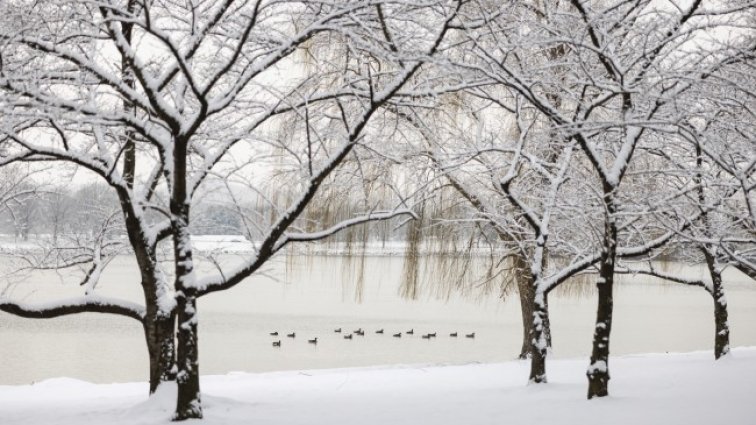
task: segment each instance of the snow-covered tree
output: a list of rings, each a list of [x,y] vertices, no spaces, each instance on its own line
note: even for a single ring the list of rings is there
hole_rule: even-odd
[[[338,167],[376,136],[387,135],[376,120],[387,101],[416,75],[424,58],[433,54],[443,42],[462,2],[433,1],[414,4],[399,2],[319,2],[240,1],[165,3],[131,0],[101,2],[48,0],[19,3],[20,27],[1,32],[2,54],[0,81],[8,114],[3,117],[2,131],[11,141],[9,162],[45,161],[74,163],[106,182],[119,197],[128,239],[139,264],[145,307],[100,298],[89,294],[73,302],[38,307],[3,301],[3,310],[40,318],[86,310],[122,314],[142,321],[150,350],[152,389],[175,373],[178,386],[176,420],[201,417],[197,328],[197,299],[209,293],[229,289],[246,279],[290,243],[318,240],[358,224],[409,214],[401,205],[383,212],[368,205],[361,214],[305,232],[293,227],[324,186],[338,184]],[[254,254],[237,267],[206,276],[197,275],[191,241],[191,212],[198,189],[213,176],[230,170],[252,181],[262,196],[269,194],[270,175],[278,167],[296,171],[284,186],[293,196],[266,199],[274,216],[263,229]],[[172,246],[172,268],[163,270],[156,260],[157,246],[164,241]],[[346,56],[335,61],[307,56],[318,52],[317,46],[326,46]],[[281,131],[291,121],[299,123],[299,132]],[[302,51],[305,61],[293,53]]]
[[[571,274],[596,262],[598,269],[597,286],[599,297],[592,355],[588,370],[589,398],[608,395],[608,363],[613,304],[613,283],[618,253],[647,253],[669,240],[669,233],[631,248],[636,239],[630,233],[649,211],[649,207],[631,208],[633,214],[628,214],[625,199],[633,200],[631,190],[624,182],[633,161],[652,134],[665,132],[675,100],[721,70],[725,64],[746,59],[750,47],[739,49],[731,38],[714,42],[711,35],[719,29],[740,26],[740,19],[755,7],[747,2],[733,6],[697,1],[683,7],[670,7],[650,1],[626,2],[588,2],[572,0],[564,7],[544,7],[538,11],[549,19],[533,19],[533,2],[511,2],[507,13],[480,1],[481,13],[471,18],[467,49],[461,60],[456,60],[459,67],[516,91],[557,128],[566,140],[574,140],[590,165],[596,179],[601,211],[600,249],[572,264],[560,273]],[[563,54],[545,63],[533,60],[536,50],[562,48]],[[539,290],[546,292],[561,281],[554,275]],[[683,218],[677,221],[678,230],[691,224]]]

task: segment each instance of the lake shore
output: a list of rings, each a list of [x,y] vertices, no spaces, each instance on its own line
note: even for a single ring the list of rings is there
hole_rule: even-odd
[[[235,373],[202,377],[205,411],[204,425],[269,424],[470,424],[642,424],[698,424],[727,423],[733,425],[753,423],[756,413],[753,397],[756,389],[756,347],[734,348],[730,357],[714,362],[712,352],[631,355],[611,358],[611,397],[591,401],[585,400],[587,359],[563,359],[550,361],[548,367],[550,383],[545,385],[526,385],[529,363],[521,361],[498,363],[458,365],[416,365],[261,373]],[[96,384],[65,378],[58,378],[22,386],[0,386],[0,416],[4,425],[37,425],[54,423],[60,425],[110,424],[119,425],[169,423],[174,401],[174,388],[167,387],[148,400],[146,383]]]

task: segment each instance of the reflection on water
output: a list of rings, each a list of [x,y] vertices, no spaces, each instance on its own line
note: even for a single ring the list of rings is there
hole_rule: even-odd
[[[364,285],[359,287],[359,259],[349,264],[339,257],[307,256],[288,261],[276,260],[261,274],[228,291],[209,295],[200,301],[200,356],[202,374],[218,374],[234,371],[257,371],[362,366],[382,364],[492,362],[514,359],[519,352],[521,332],[519,304],[514,293],[502,301],[497,295],[461,297],[453,294],[441,301],[430,295],[429,287],[421,285],[418,299],[410,302],[398,296],[403,264],[401,257],[365,257],[364,262]],[[44,320],[21,319],[0,312],[0,384],[20,384],[58,376],[67,376],[97,382],[139,381],[147,378],[146,350],[140,325],[132,319],[92,314]],[[701,289],[653,282],[649,278],[622,276],[616,292],[612,354],[651,352],[704,350],[712,348],[714,332],[712,299]],[[555,293],[550,297],[553,329],[554,357],[588,356],[596,303],[591,292],[573,288]],[[732,271],[726,275],[733,345],[756,345],[756,285]],[[105,273],[98,290],[103,294],[141,301],[135,266],[130,258],[117,258]],[[11,294],[31,302],[79,294],[80,288],[50,272],[18,285]],[[665,271],[688,275],[701,275],[704,269],[673,265]],[[347,340],[332,330],[341,327],[346,332],[363,327],[366,336]],[[272,331],[297,333],[296,339],[268,336]],[[416,334],[393,338],[392,334],[413,328]],[[437,332],[436,339],[421,339],[421,333]],[[307,344],[307,338],[318,337],[318,345]],[[461,335],[470,332],[477,332],[473,340]],[[281,339],[281,347],[272,348],[272,341]],[[448,337],[455,330],[460,338]],[[374,334],[383,327],[385,334]]]

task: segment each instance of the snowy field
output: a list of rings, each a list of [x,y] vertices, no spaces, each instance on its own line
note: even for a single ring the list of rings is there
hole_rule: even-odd
[[[735,349],[729,358],[714,363],[711,352],[680,354],[651,354],[612,358],[611,398],[586,401],[585,359],[551,361],[549,365],[550,384],[537,386],[524,386],[529,368],[526,362],[440,366],[396,366],[252,374],[232,373],[225,376],[203,376],[205,419],[200,423],[208,425],[234,424],[381,424],[498,424],[652,425],[705,424],[749,425],[756,423],[756,347]],[[145,383],[102,385],[61,378],[26,386],[0,386],[0,421],[3,425],[38,424],[76,425],[95,424],[131,425],[169,423],[174,401],[173,388],[168,388],[147,402]]]

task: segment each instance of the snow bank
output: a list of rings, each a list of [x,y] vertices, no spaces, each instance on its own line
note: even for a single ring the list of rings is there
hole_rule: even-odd
[[[756,347],[735,349],[729,358],[715,362],[711,352],[680,354],[655,354],[614,358],[611,362],[611,398],[586,400],[586,360],[554,360],[548,364],[550,384],[526,386],[528,367],[526,362],[443,366],[400,366],[254,374],[240,373],[203,377],[205,418],[201,423],[209,425],[224,424],[377,424],[580,424],[646,425],[657,424],[703,424],[726,423],[732,425],[756,423],[756,406],[753,402],[756,387]],[[175,398],[175,387],[167,387],[147,401],[145,384],[98,385],[64,378],[50,380],[27,386],[0,386],[0,422],[5,425],[28,424],[53,424],[64,425],[103,424],[130,425],[168,423]]]

